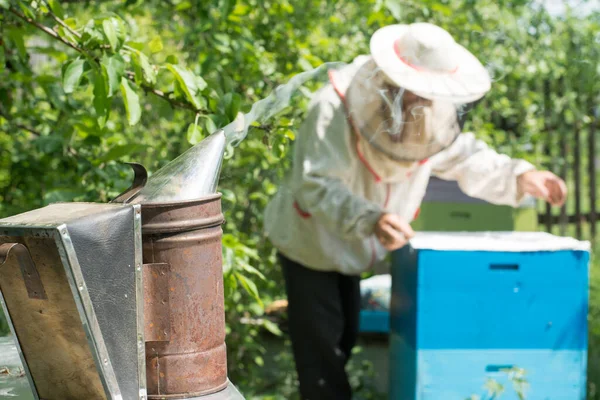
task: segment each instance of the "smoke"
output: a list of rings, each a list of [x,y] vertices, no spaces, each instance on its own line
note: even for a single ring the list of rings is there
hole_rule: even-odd
[[[463,117],[465,115],[471,112],[473,109],[469,104],[465,104],[455,103],[455,106],[457,110],[457,114],[459,119]]]
[[[355,119],[358,129],[369,142],[386,141],[380,136],[387,136],[392,143],[403,143],[407,148],[403,150],[398,148],[393,151],[403,153],[402,159],[410,159],[419,156],[414,154],[418,146],[429,146],[428,142],[433,140],[441,148],[449,141],[446,136],[452,134],[451,126],[441,126],[452,121],[445,119],[436,125],[436,132],[423,132],[431,124],[425,120],[431,117],[431,104],[423,104],[420,100],[416,101],[408,100],[411,104],[408,109],[404,110],[407,93],[404,88],[399,88],[388,81],[382,70],[372,61],[362,67],[356,78],[354,86],[347,95],[347,99],[352,99],[353,103],[349,108],[350,115],[361,113]],[[228,158],[233,155],[233,148],[237,146],[246,138],[249,129],[254,123],[264,124],[289,106],[293,97],[300,88],[311,80],[318,81],[327,76],[329,70],[339,68],[348,64],[341,62],[328,62],[311,70],[293,76],[288,82],[277,87],[269,96],[254,103],[247,114],[239,113],[235,120],[223,128],[226,140],[227,151],[225,157]],[[469,110],[466,104],[449,104],[460,117]]]
[[[331,62],[323,64],[312,70],[297,74],[291,78],[288,82],[277,87],[269,96],[254,103],[250,111],[246,114],[239,114],[235,120],[223,128],[228,146],[237,146],[247,135],[250,125],[255,122],[262,124],[289,106],[291,100],[294,93],[307,82],[316,78],[321,78],[323,73],[331,69],[338,68],[346,64],[342,62]]]
[[[371,143],[381,135],[388,135],[396,141],[400,140],[404,127],[407,122],[404,115],[403,104],[405,89],[397,87],[388,81],[382,69],[376,65],[374,61],[370,61],[360,69],[351,89],[351,93],[346,96],[353,101],[349,111],[361,131],[370,131],[370,137],[366,139]]]
[[[223,128],[228,148],[230,152],[244,140],[251,125],[256,122],[262,124],[282,111],[289,106],[293,96],[306,82],[319,79],[328,71],[347,64],[343,62],[329,62],[321,65],[311,70],[293,76],[288,82],[277,87],[269,96],[254,103],[250,111],[245,114],[240,113],[235,120]],[[410,112],[411,117],[409,121],[402,108],[404,93],[404,88],[398,92],[390,91],[381,81],[381,70],[376,67],[365,72],[363,87],[368,94],[362,99],[367,110],[371,104],[383,102],[387,117],[375,128],[371,140],[384,132],[398,140],[404,128],[407,124],[419,123],[421,119],[425,117],[421,107],[414,107]],[[511,41],[509,37],[502,31],[483,32],[471,31],[471,41],[486,38],[494,43]],[[490,61],[484,64],[492,81],[496,82],[504,79],[507,73],[506,67],[499,62]],[[455,104],[457,114],[461,117],[472,110],[467,104]],[[378,99],[374,98],[374,94]]]
[[[380,97],[382,97],[389,108],[392,122],[390,128],[390,134],[394,134],[402,132],[403,127],[405,123],[403,116],[403,109],[402,109],[404,94],[405,89],[401,88],[397,94],[393,94],[394,98],[391,102],[387,95],[388,90],[379,90]]]
[[[485,67],[493,84],[504,79],[507,75],[507,70],[500,62],[496,62],[490,61],[485,64]]]

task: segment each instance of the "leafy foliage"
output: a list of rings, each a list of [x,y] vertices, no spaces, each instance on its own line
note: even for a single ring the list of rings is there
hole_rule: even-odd
[[[485,63],[495,77],[494,89],[471,114],[466,127],[502,151],[538,162],[561,162],[538,151],[549,132],[571,133],[573,129],[590,130],[592,108],[597,103],[599,90],[598,50],[600,19],[598,13],[582,17],[570,12],[562,18],[553,18],[533,0],[420,0],[370,0],[333,2],[322,0],[269,1],[255,0],[167,1],[147,0],[108,1],[0,0],[0,216],[11,215],[58,201],[108,201],[128,186],[131,176],[123,161],[141,162],[153,172],[216,129],[223,126],[291,76],[329,61],[351,61],[354,56],[368,52],[368,37],[377,27],[397,22],[429,21],[443,26]],[[301,94],[285,112],[266,125],[254,126],[248,136],[225,162],[220,189],[227,221],[224,239],[224,268],[230,376],[248,395],[266,390],[271,383],[256,378],[256,369],[265,366],[265,346],[258,338],[263,330],[280,336],[279,328],[264,316],[264,304],[283,296],[283,285],[273,249],[261,233],[263,210],[290,164],[288,154],[308,98]],[[272,379],[294,383],[286,369]],[[312,91],[317,83],[306,85]]]

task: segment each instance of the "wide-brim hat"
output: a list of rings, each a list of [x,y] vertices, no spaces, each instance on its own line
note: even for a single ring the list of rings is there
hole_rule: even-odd
[[[416,23],[408,25],[404,24],[392,25],[379,29],[371,36],[370,51],[375,62],[391,83],[410,91],[425,99],[450,101],[454,103],[468,103],[481,99],[491,88],[491,79],[488,72],[478,59],[465,48],[457,43],[447,31],[435,25],[427,23]]]

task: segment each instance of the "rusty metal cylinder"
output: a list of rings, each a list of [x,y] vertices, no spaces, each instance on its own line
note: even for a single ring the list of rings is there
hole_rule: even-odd
[[[144,273],[144,287],[147,385],[149,399],[175,399],[197,397],[220,391],[227,387],[227,374],[222,266],[222,230],[223,218],[220,193],[196,200],[170,203],[142,203],[142,230]]]

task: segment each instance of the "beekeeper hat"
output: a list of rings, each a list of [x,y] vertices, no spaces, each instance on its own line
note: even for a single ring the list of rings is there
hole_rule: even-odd
[[[410,91],[423,98],[434,100],[443,100],[455,103],[470,103],[483,97],[491,89],[491,80],[488,72],[475,56],[462,46],[458,44],[448,32],[438,26],[428,23],[414,23],[409,25],[401,24],[387,26],[376,31],[372,36],[370,43],[370,52],[375,62],[391,83]]]

